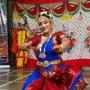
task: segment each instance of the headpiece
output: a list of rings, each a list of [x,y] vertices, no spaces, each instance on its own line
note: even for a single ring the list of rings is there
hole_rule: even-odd
[[[50,19],[52,19],[52,16],[50,12],[48,11],[42,11],[42,12],[38,14],[38,19],[40,16],[44,16]]]

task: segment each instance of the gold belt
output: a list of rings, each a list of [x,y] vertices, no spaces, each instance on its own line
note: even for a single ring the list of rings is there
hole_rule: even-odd
[[[49,65],[55,65],[60,63],[61,61],[61,60],[49,61],[45,60],[47,61],[41,62],[37,62],[37,66],[38,65],[46,67]]]

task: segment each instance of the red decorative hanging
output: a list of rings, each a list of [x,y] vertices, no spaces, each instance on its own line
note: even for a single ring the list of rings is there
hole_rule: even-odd
[[[35,17],[37,13],[37,6],[35,4],[35,7],[33,7],[27,10],[29,15],[30,16]]]
[[[54,16],[56,13],[56,16],[60,16],[62,13],[63,15],[63,13],[65,10],[65,2],[61,2],[63,3],[59,3],[61,4],[59,5],[58,6],[53,8]]]
[[[47,4],[60,2],[65,1],[63,0],[14,0],[18,3],[25,4],[33,4],[37,3],[42,4]]]
[[[45,4],[49,5],[50,3],[53,7],[52,6],[52,11],[54,15],[59,17],[64,14],[64,13],[66,9],[69,13],[70,14],[72,15],[76,13],[79,9],[80,3],[76,3],[72,2],[67,2],[64,0],[16,0],[12,5],[13,9],[15,9],[18,13],[23,14],[25,10],[26,12],[27,10],[28,15],[32,17],[35,17],[36,16],[38,12],[40,12],[44,10],[46,11],[50,9],[49,8],[42,6]],[[88,0],[86,2],[82,2],[81,5],[82,3],[82,9],[86,11],[86,10],[89,11],[90,11],[90,1]],[[28,8],[23,8],[22,5],[25,4],[30,4],[35,5],[35,6]],[[52,5],[54,4],[57,3],[57,5],[55,6]]]
[[[49,9],[48,7],[48,9],[44,7],[41,7],[40,5],[39,12],[46,11],[50,10]]]
[[[88,8],[90,8],[90,1],[88,0],[87,1],[82,3],[83,7]]]
[[[22,8],[16,3],[16,7],[15,8],[18,13],[23,14],[24,13],[24,9]]]
[[[27,10],[29,15],[30,16],[34,17],[40,12],[44,11],[48,11],[48,9],[44,7],[40,7],[42,6],[36,4],[35,7],[31,8]]]
[[[74,13],[78,10],[76,9],[79,9],[79,3],[76,4],[72,3],[66,2],[66,8],[68,12],[73,14]]]

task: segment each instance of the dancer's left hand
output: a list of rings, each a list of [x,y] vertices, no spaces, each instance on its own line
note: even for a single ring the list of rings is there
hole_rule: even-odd
[[[53,46],[53,50],[57,53],[61,53],[62,52],[62,48],[58,45],[54,45],[56,46]]]

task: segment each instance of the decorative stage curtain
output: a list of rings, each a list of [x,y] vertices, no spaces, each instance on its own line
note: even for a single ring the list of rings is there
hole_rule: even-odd
[[[80,8],[84,11],[90,11],[90,1],[88,0],[84,0],[86,1],[78,3],[72,2],[67,2],[63,0],[15,0],[17,1],[12,4],[12,8],[17,11],[20,15],[23,15],[25,12],[28,13],[29,16],[33,18],[37,16],[35,15],[39,14],[37,13],[42,11],[45,10],[50,10],[48,9],[52,8],[52,11],[53,15],[59,17],[63,15],[66,10],[70,15],[72,15],[76,14],[79,10]]]

